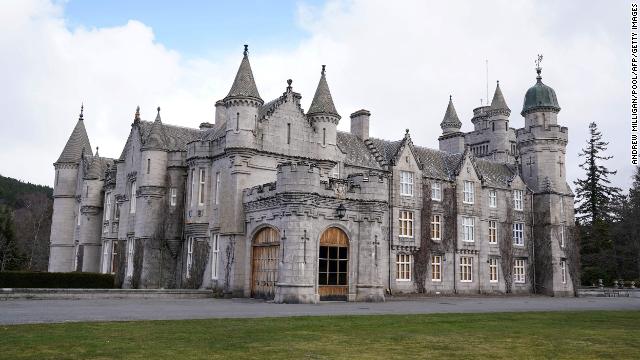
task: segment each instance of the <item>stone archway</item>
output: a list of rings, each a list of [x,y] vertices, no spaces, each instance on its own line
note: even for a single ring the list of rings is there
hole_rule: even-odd
[[[321,300],[347,300],[348,296],[348,284],[349,280],[348,275],[349,247],[348,237],[344,231],[336,227],[331,227],[324,231],[320,239],[319,249],[318,278],[318,293]]]
[[[273,299],[275,294],[275,285],[278,279],[278,267],[280,260],[280,239],[279,232],[275,229],[271,227],[265,227],[257,232],[254,237],[252,243],[252,263],[251,286],[251,297],[269,299]]]

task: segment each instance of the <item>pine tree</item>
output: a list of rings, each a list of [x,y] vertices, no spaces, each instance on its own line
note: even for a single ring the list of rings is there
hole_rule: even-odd
[[[579,156],[585,157],[585,161],[579,165],[586,173],[586,179],[579,179],[574,182],[576,186],[576,202],[578,206],[576,209],[576,216],[581,224],[593,226],[596,222],[604,222],[612,220],[614,216],[613,205],[619,200],[621,189],[610,185],[609,175],[615,175],[618,171],[612,171],[600,164],[613,157],[602,155],[607,149],[608,142],[602,141],[602,134],[598,131],[596,123],[592,122],[589,126],[590,134],[590,138],[587,142],[587,147],[582,150]]]
[[[585,178],[576,180],[576,216],[579,227],[581,249],[582,279],[585,284],[596,283],[599,278],[609,282],[618,277],[617,256],[610,227],[611,223],[620,219],[618,208],[622,198],[620,189],[611,185],[609,176],[617,174],[601,164],[613,157],[604,155],[609,143],[602,140],[602,134],[598,131],[596,123],[592,122],[589,126],[590,136],[586,146],[578,156],[586,158],[580,166],[585,172]]]
[[[23,259],[17,247],[14,228],[12,211],[8,208],[6,206],[0,205],[0,271],[11,270],[16,270],[20,268]]]

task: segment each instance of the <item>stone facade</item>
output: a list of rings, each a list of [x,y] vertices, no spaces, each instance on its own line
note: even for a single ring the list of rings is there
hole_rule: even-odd
[[[230,93],[216,104],[215,124],[203,123],[196,129],[164,124],[158,107],[155,121],[143,121],[137,109],[122,155],[114,159],[93,155],[82,114],[55,167],[54,205],[49,271],[115,272],[123,287],[148,288],[210,288],[236,296],[273,298],[277,302],[312,302],[337,298],[352,301],[383,301],[387,293],[424,291],[431,294],[526,293],[536,292],[554,295],[568,295],[574,293],[567,262],[565,233],[573,221],[573,196],[565,180],[563,163],[568,129],[557,124],[558,103],[536,105],[535,96],[552,88],[537,88],[523,111],[525,128],[509,128],[510,111],[498,85],[491,105],[474,110],[472,133],[460,132],[461,123],[450,100],[441,126],[440,151],[414,145],[408,129],[400,140],[392,141],[369,137],[370,112],[362,109],[351,114],[351,133],[336,130],[341,117],[332,100],[324,67],[309,111],[304,111],[290,79],[281,97],[265,103],[259,95],[246,49]]]

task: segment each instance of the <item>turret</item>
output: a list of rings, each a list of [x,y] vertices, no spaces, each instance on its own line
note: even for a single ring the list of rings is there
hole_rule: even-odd
[[[488,110],[488,120],[491,133],[491,148],[489,151],[493,153],[493,158],[497,160],[507,161],[510,153],[509,130],[509,118],[511,111],[507,105],[500,87],[499,81],[497,81],[496,89],[489,109]]]
[[[252,72],[248,57],[248,44],[245,47],[242,60],[233,84],[228,94],[223,100],[226,111],[226,148],[251,147],[256,147],[256,131],[259,109],[264,103],[259,94]]]
[[[465,141],[464,134],[460,131],[462,124],[458,117],[458,116],[452,101],[452,97],[450,95],[448,105],[444,116],[440,126],[443,132],[443,134],[438,138],[439,142],[439,150],[451,153],[463,153],[465,146]]]
[[[336,146],[336,128],[341,118],[337,111],[333,102],[331,94],[326,78],[326,66],[322,64],[321,76],[311,104],[307,114],[310,123],[313,127],[317,135],[318,142],[324,149],[328,149],[328,146]],[[329,150],[325,152],[321,151],[324,158],[329,158],[333,151]]]
[[[83,114],[83,105],[81,111],[77,122],[58,160],[54,164],[55,171],[54,190],[53,195],[54,199],[50,243],[49,271],[54,272],[72,271],[75,251],[74,234],[81,205],[76,200],[76,190],[78,186],[78,174],[81,157],[83,153],[92,155],[91,147],[84,123]]]

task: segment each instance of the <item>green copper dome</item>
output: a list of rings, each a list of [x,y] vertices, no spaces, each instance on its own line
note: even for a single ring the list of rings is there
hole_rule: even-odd
[[[538,71],[537,81],[535,85],[529,88],[525,96],[523,107],[521,114],[522,115],[538,110],[550,110],[559,112],[561,108],[560,108],[555,91],[550,87],[541,82],[540,68]]]

